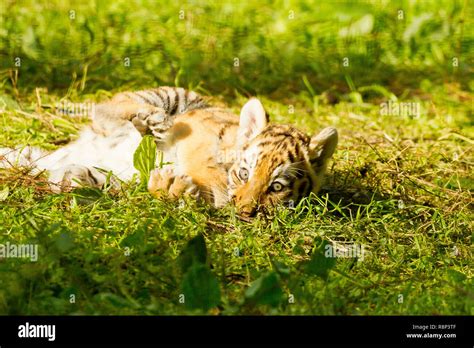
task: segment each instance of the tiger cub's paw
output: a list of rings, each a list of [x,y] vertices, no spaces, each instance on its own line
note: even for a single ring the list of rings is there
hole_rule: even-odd
[[[160,138],[160,134],[165,131],[170,127],[169,121],[169,117],[166,113],[162,108],[156,107],[145,106],[139,110],[132,116],[131,121],[137,130],[143,135],[151,133],[155,137]]]
[[[148,182],[148,191],[157,198],[167,197],[172,199],[176,199],[182,196],[189,196],[197,199],[199,196],[199,190],[197,185],[195,185],[190,177],[185,175],[175,175],[172,169],[166,168],[155,169],[150,172],[150,178]]]
[[[95,168],[78,165],[68,165],[55,170],[51,171],[49,177],[50,186],[52,191],[57,193],[62,192],[67,192],[77,187],[94,187],[98,188],[103,186],[106,181],[106,175]]]

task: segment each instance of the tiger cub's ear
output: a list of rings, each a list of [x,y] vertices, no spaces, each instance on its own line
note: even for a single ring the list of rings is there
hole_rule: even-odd
[[[318,134],[312,137],[310,142],[309,151],[309,156],[311,164],[316,172],[324,169],[328,161],[334,153],[338,142],[338,133],[336,129],[332,127],[327,127]]]
[[[243,145],[257,136],[266,127],[268,120],[263,106],[259,100],[255,98],[251,98],[241,109],[239,126],[237,137],[237,142],[239,147],[243,146]]]

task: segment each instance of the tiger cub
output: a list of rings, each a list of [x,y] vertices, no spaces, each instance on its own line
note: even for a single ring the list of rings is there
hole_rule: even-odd
[[[120,179],[128,181],[136,171],[133,166],[133,154],[143,135],[152,134],[156,141],[158,150],[163,153],[162,161],[170,164],[151,172],[148,187],[152,195],[177,197],[187,194],[202,198],[216,207],[221,207],[230,202],[234,203],[241,217],[249,217],[255,214],[259,207],[298,200],[320,189],[326,167],[335,150],[338,140],[336,128],[329,127],[311,137],[289,125],[271,124],[261,102],[253,97],[241,108],[240,117],[225,109],[210,106],[196,93],[179,88],[162,87],[144,91],[119,93],[108,102],[96,106],[92,126],[83,131],[78,140],[50,154],[44,154],[40,159],[33,159],[31,149],[23,155],[23,161],[32,162],[38,167],[49,170],[51,180],[59,185],[60,189],[81,184],[100,186],[104,184],[107,171],[111,171]]]

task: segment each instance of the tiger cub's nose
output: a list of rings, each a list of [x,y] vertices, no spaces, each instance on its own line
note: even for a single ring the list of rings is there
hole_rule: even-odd
[[[252,206],[244,206],[242,207],[237,207],[238,211],[238,214],[246,218],[254,216],[256,212],[256,207]]]

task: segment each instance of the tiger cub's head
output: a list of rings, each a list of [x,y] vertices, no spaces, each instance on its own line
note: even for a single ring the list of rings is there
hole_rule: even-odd
[[[335,128],[329,127],[324,129],[318,134],[311,137],[289,125],[283,125],[269,124],[264,108],[258,99],[253,98],[242,107],[237,135],[237,148],[240,154],[228,172],[228,184],[229,196],[236,205],[239,215],[246,217],[254,215],[259,206],[266,206],[296,202],[312,192],[316,193],[320,189],[328,161],[334,153],[338,140],[338,134]]]

